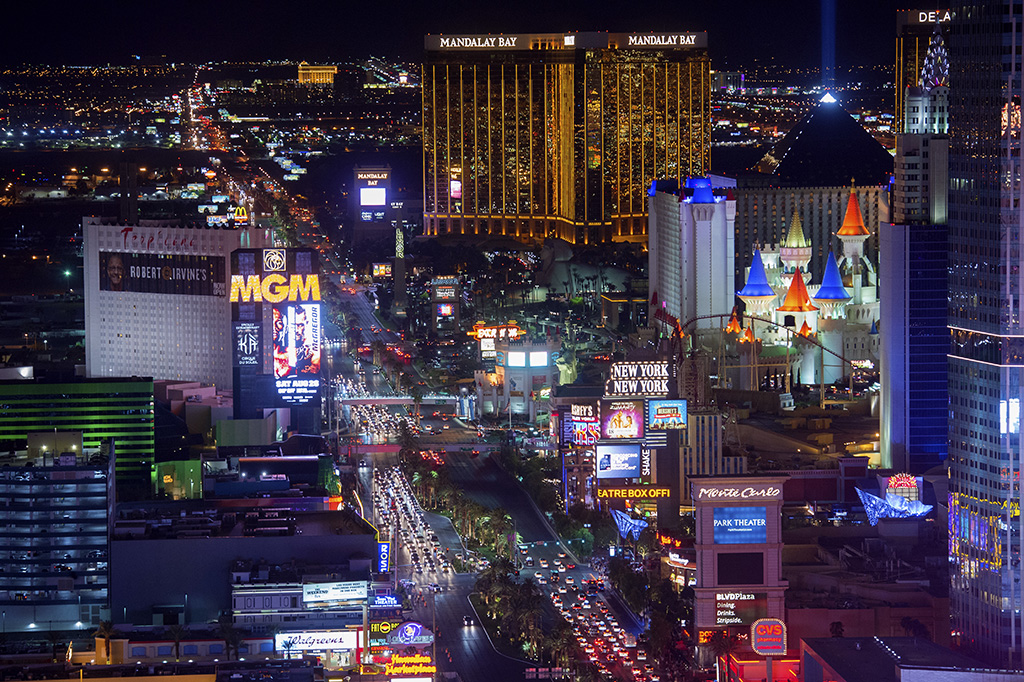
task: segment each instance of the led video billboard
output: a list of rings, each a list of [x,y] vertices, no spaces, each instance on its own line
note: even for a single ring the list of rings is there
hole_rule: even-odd
[[[359,187],[360,201],[360,205],[365,207],[368,206],[386,206],[386,188],[382,187]]]
[[[641,439],[644,434],[644,400],[607,400],[601,402],[601,436],[605,439]]]
[[[757,507],[717,507],[713,508],[714,544],[766,543],[766,506]]]
[[[224,258],[213,256],[117,252],[99,252],[100,291],[114,291],[184,295],[226,296],[225,276],[226,266]]]
[[[654,431],[681,430],[687,428],[687,400],[649,400],[647,406],[647,430]]]
[[[237,381],[252,388],[247,392],[240,391],[235,397],[260,408],[305,404],[319,397],[322,345],[320,291],[318,275],[318,255],[311,249],[240,249],[232,253],[232,272],[229,299],[232,303],[235,338],[234,357]],[[268,328],[263,330],[264,303],[270,304]],[[241,380],[240,372],[245,375],[258,375],[266,378]],[[266,355],[273,366],[267,367],[263,363]],[[273,397],[267,391],[272,384]]]
[[[637,444],[597,444],[596,449],[597,471],[597,479],[639,478],[641,474],[640,469],[640,452],[641,446]]]

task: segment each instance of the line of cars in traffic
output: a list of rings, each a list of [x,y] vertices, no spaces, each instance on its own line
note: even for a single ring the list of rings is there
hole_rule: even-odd
[[[405,548],[409,555],[411,573],[421,575],[426,572],[449,573],[453,570],[446,553],[441,547],[439,540],[427,521],[424,513],[416,501],[409,483],[399,468],[395,466],[388,468],[375,468],[373,502],[381,536],[395,540],[397,546]]]
[[[540,570],[533,574],[534,579],[545,588],[553,606],[573,628],[582,654],[590,660],[606,678],[632,679],[636,682],[659,682],[659,677],[648,657],[645,646],[637,643],[636,637],[621,626],[602,595],[604,584],[602,580],[593,576],[580,578],[567,573],[576,568],[562,551],[551,562],[542,558],[535,561],[526,554],[526,549],[521,546],[520,551],[524,556],[523,565],[531,568],[536,564],[550,572],[546,575]]]

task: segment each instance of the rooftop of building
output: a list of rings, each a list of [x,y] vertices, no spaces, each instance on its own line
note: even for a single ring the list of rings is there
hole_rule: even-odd
[[[369,571],[351,571],[348,563],[324,565],[320,564],[315,565],[294,561],[284,564],[273,564],[260,560],[245,559],[236,561],[232,567],[233,586],[273,585],[304,583],[361,581],[368,581],[370,577]],[[247,574],[249,579],[244,579]]]
[[[183,539],[199,537],[224,538],[288,536],[361,535],[374,535],[377,531],[370,524],[351,510],[344,508],[330,511],[308,510],[302,508],[308,502],[308,498],[284,498],[234,499],[236,500],[189,500],[170,503],[153,503],[123,504],[118,506],[113,536],[116,540],[151,539]]]
[[[859,638],[833,637],[829,638],[812,638],[803,640],[803,649],[810,651],[836,673],[843,682],[898,682],[900,677],[899,667],[969,668],[981,668],[979,663],[963,655],[945,648],[925,639],[910,637]]]

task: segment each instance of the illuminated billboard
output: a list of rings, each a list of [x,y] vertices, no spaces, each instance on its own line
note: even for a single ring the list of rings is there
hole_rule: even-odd
[[[316,304],[290,304],[273,306],[273,336],[274,374],[276,378],[316,375],[320,373],[320,306]]]
[[[641,474],[640,469],[640,444],[598,444],[596,447],[597,479],[639,478]]]
[[[322,603],[356,600],[366,600],[368,593],[368,581],[350,581],[348,582],[308,583],[302,585],[302,598],[303,604]]]
[[[599,406],[595,403],[586,403],[584,404],[572,404],[569,413],[572,425],[572,441],[574,445],[583,446],[594,446],[600,437],[600,418]]]
[[[669,392],[669,380],[673,373],[673,368],[666,360],[655,360],[651,361],[637,361],[617,362],[612,365],[609,371],[609,377],[605,385],[605,397],[658,397],[667,396]]]
[[[262,378],[241,381],[239,385],[250,386],[249,393],[241,399],[263,408],[306,404],[319,397],[322,345],[320,290],[317,253],[311,249],[240,249],[232,253],[232,272],[228,297],[233,309],[234,359],[236,371],[247,376],[258,375]],[[272,304],[267,318],[264,303]],[[264,358],[269,356],[270,366],[264,366]]]
[[[450,180],[449,194],[452,199],[462,199],[462,184],[460,180]]]
[[[442,303],[437,305],[437,317],[449,317],[454,314],[453,309],[453,305],[449,303]]]
[[[687,428],[687,400],[649,400],[647,407],[647,419],[646,426],[649,431],[683,430]]]
[[[235,365],[239,366],[259,368],[262,361],[262,325],[255,322],[247,322],[237,321],[233,323],[234,339],[233,357]]]
[[[227,293],[225,283],[225,258],[209,256],[145,253],[99,252],[100,290],[140,293],[211,296],[223,296]]]
[[[454,285],[441,285],[434,288],[434,298],[440,300],[451,300],[456,298],[456,291]]]
[[[750,625],[756,621],[767,616],[767,597],[765,593],[751,593],[739,591],[733,592],[719,592],[715,594],[716,625]],[[720,555],[720,559],[731,555]]]
[[[713,508],[714,544],[735,544],[766,543],[767,519],[766,507],[762,506],[755,507],[717,507]]]
[[[359,645],[359,634],[357,630],[335,630],[324,632],[296,632],[276,633],[274,637],[276,650],[283,651],[315,651],[338,650],[355,650]]]
[[[360,203],[361,206],[386,206],[387,201],[386,194],[386,188],[382,187],[359,187]]]
[[[373,278],[388,278],[392,276],[392,263],[374,263],[372,267]]]
[[[432,296],[433,300],[454,300],[457,296],[457,288],[459,284],[459,278],[452,276],[438,277],[431,280]]]
[[[641,439],[644,434],[644,404],[642,400],[610,400],[601,402],[601,437],[605,439]]]

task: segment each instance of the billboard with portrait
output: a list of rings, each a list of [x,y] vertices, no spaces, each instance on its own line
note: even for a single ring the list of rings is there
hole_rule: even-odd
[[[603,400],[601,404],[601,438],[606,439],[639,439],[644,437],[644,400]]]
[[[273,340],[274,374],[276,378],[319,375],[320,369],[320,304],[280,304],[273,307]]]
[[[598,444],[596,447],[597,479],[639,478],[641,474],[640,465],[641,446],[637,444]]]
[[[170,254],[113,252],[99,252],[100,290],[184,295],[226,296],[226,265],[224,257]]]
[[[647,420],[646,424],[648,431],[682,430],[687,428],[687,400],[654,400],[647,401]]]
[[[256,407],[303,405],[319,397],[322,346],[320,290],[317,253],[310,249],[276,249],[238,249],[231,254],[232,269],[228,298],[232,305],[236,390],[236,405],[245,404],[237,413],[252,414]],[[264,358],[269,357],[271,368],[264,366]]]

